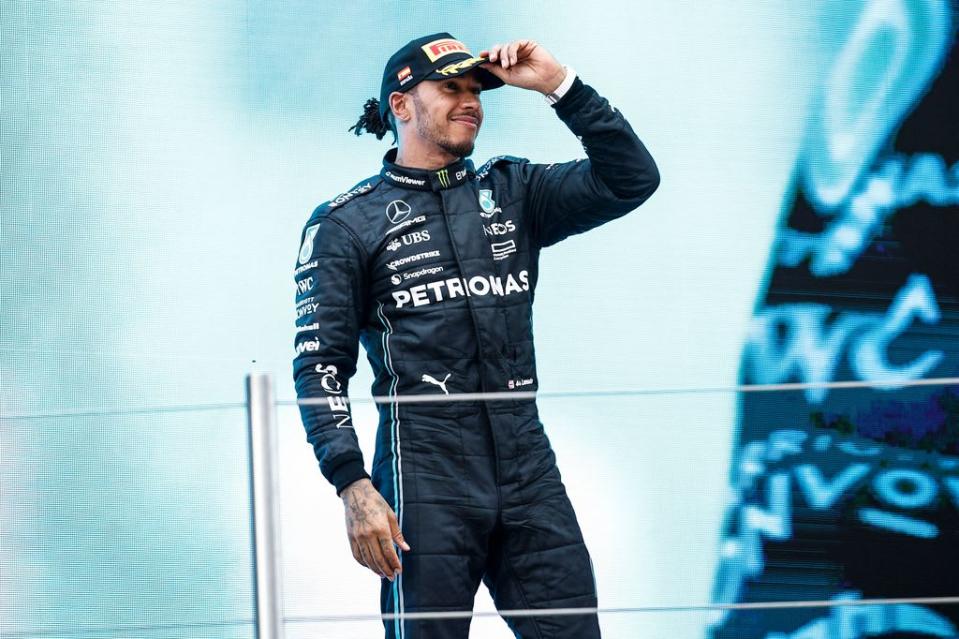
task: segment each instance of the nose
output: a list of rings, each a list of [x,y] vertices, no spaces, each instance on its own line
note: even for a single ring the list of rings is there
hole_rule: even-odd
[[[461,106],[465,109],[475,110],[479,110],[481,106],[479,95],[476,94],[471,91],[466,91],[464,100],[461,102]]]

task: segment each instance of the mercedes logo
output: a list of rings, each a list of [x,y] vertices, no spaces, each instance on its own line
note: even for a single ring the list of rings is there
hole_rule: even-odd
[[[405,202],[401,200],[394,200],[387,205],[386,210],[387,217],[392,224],[397,224],[405,220],[411,214],[411,207]]]

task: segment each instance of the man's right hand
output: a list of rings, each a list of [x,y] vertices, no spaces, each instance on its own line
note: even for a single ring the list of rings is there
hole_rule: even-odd
[[[396,575],[402,572],[402,567],[394,547],[394,543],[406,551],[412,550],[405,541],[399,528],[396,515],[369,480],[364,478],[349,485],[340,493],[345,507],[345,515],[348,535],[353,555],[357,562],[370,569],[379,576],[393,581]]]

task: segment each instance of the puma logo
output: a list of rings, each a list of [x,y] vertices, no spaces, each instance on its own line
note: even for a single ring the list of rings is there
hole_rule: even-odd
[[[444,378],[442,382],[436,379],[428,374],[423,374],[421,380],[425,382],[439,386],[443,390],[444,394],[449,395],[448,388],[447,390],[446,383],[452,373],[447,373],[446,377]]]

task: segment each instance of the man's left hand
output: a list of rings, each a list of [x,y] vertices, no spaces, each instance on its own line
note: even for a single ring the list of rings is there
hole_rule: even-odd
[[[498,44],[480,52],[480,57],[487,57],[489,62],[481,64],[482,68],[492,73],[509,85],[537,91],[546,95],[555,90],[562,82],[566,74],[566,69],[542,46],[531,40],[518,40],[505,44]]]

